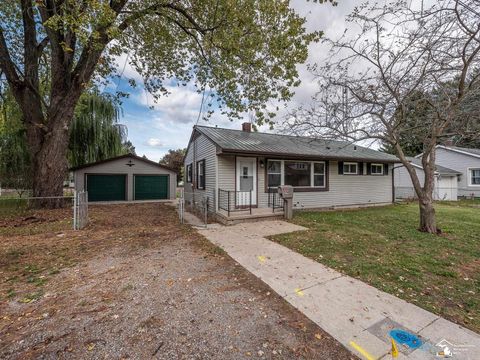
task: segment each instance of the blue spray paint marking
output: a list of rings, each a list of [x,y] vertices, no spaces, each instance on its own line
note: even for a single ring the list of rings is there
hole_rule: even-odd
[[[403,330],[399,329],[394,329],[389,332],[389,334],[397,343],[405,345],[412,349],[416,349],[420,347],[423,343],[422,340],[415,335]]]

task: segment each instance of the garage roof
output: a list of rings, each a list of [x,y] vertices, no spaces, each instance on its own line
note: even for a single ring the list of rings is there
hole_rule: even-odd
[[[448,168],[439,165],[435,165],[436,169],[436,172],[441,175],[448,176],[453,176],[461,174],[461,172]],[[418,158],[408,157],[407,158],[410,162],[423,170],[422,160]]]
[[[133,154],[124,154],[126,155],[122,155],[99,161],[79,166],[70,168],[70,171],[74,171],[109,162],[112,161],[121,159],[125,158],[129,158],[144,162],[158,167],[164,169],[168,170],[175,173],[179,173],[177,171],[167,166],[158,163],[143,157],[138,156]]]

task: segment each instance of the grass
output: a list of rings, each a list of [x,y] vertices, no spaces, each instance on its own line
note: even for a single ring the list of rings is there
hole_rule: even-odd
[[[480,333],[480,213],[479,202],[463,200],[459,202],[444,202],[436,204],[437,221],[444,234],[439,236],[419,232],[417,228],[418,224],[418,206],[414,203],[395,205],[384,207],[345,211],[323,212],[303,212],[295,215],[294,223],[307,227],[308,231],[280,235],[271,238],[279,243],[328,266],[373,285],[379,289],[397,296]]]

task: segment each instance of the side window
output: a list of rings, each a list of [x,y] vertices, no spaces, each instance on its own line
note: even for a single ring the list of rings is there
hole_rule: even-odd
[[[371,174],[374,175],[383,175],[384,173],[384,165],[382,164],[378,164],[372,163],[371,166]]]
[[[343,165],[343,174],[351,175],[355,175],[358,174],[358,163],[344,162]]]
[[[475,186],[480,185],[480,168],[475,168],[477,169],[470,169],[470,184]]]
[[[202,190],[205,189],[205,160],[202,160],[197,162],[197,188]]]
[[[186,182],[188,183],[192,183],[192,164],[188,164],[186,168]]]

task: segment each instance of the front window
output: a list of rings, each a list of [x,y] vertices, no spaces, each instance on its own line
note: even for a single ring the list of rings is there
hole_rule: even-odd
[[[343,174],[358,174],[358,165],[357,163],[353,163],[345,162],[343,165]]]
[[[301,162],[285,161],[284,166],[284,184],[294,186],[294,187],[311,186],[311,162]]]
[[[471,185],[480,185],[480,168],[475,168],[477,169],[470,169],[471,181]]]
[[[205,189],[205,160],[200,160],[202,161],[197,162],[197,188],[200,189]]]
[[[267,164],[267,176],[268,186],[271,187],[277,187],[281,185],[281,161],[275,161],[269,160]]]
[[[325,163],[314,163],[313,180],[313,186],[318,187],[325,187]]]
[[[267,187],[271,188],[275,188],[281,185],[290,185],[299,188],[327,188],[327,166],[326,162],[303,161],[281,160],[267,160]]]
[[[374,175],[383,175],[384,169],[383,164],[371,164],[371,174]]]

